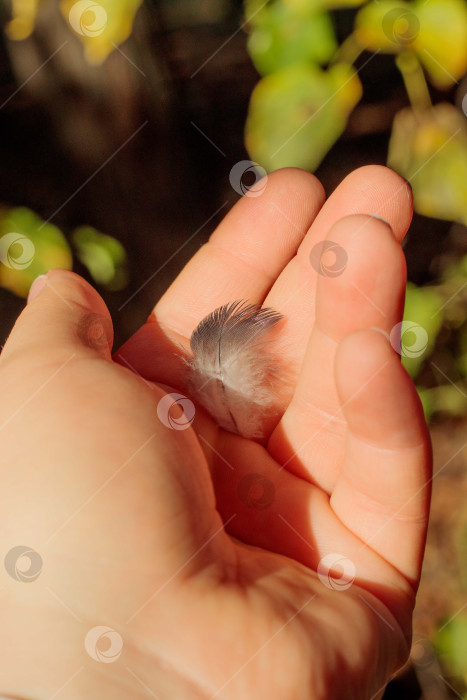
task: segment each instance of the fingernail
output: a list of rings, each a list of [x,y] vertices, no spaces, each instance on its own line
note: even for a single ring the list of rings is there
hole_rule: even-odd
[[[389,222],[385,219],[379,215],[372,213],[369,215],[373,218],[375,218],[383,222],[389,226],[391,229],[391,226]]]
[[[387,332],[382,329],[378,327],[371,326],[370,329],[371,330],[375,331],[383,335],[388,342],[390,342],[390,336]]]
[[[47,281],[47,274],[42,274],[35,278],[30,288],[27,299],[27,303],[29,303],[39,295],[39,294],[46,285]]]

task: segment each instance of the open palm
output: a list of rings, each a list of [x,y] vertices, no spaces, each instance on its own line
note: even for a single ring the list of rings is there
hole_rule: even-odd
[[[25,310],[2,353],[0,367],[6,389],[0,408],[5,421],[59,367],[60,373],[37,397],[34,417],[25,406],[16,436],[13,419],[7,442],[6,489],[2,493],[3,547],[5,551],[26,539],[48,562],[34,586],[19,587],[9,579],[5,600],[21,635],[25,602],[37,601],[37,625],[61,629],[63,678],[70,677],[68,697],[157,697],[161,698],[376,699],[382,695],[387,678],[405,661],[410,643],[411,616],[420,573],[429,507],[430,451],[422,410],[413,386],[387,338],[401,319],[405,286],[405,266],[400,244],[412,217],[408,184],[386,168],[366,167],[352,173],[324,203],[322,188],[313,176],[293,169],[271,173],[261,194],[240,200],[158,303],[146,324],[110,359],[109,349],[86,341],[76,328],[88,314],[109,315],[96,293],[69,273],[51,272],[46,289]],[[240,298],[274,308],[285,316],[276,346],[284,371],[277,410],[270,418],[264,444],[222,431],[198,405],[192,426],[178,431],[156,418],[165,389],[188,395],[183,352],[197,323],[214,308]],[[97,663],[81,643],[86,631],[99,623],[119,631],[124,651],[115,663]],[[26,423],[35,440],[35,461],[57,433],[53,451],[25,480],[26,467],[14,467],[17,444]],[[39,700],[60,684],[48,674],[38,691],[17,680],[13,657],[8,671],[0,671],[0,690]],[[38,599],[45,585],[82,623]],[[17,488],[29,501],[29,515],[17,526],[15,502]],[[28,327],[51,329],[42,340],[28,337]],[[22,392],[17,389],[24,375],[34,378]],[[332,242],[324,256],[323,240]]]

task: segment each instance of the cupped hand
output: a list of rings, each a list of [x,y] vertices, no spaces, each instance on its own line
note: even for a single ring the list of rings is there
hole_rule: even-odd
[[[259,196],[243,196],[157,304],[145,325],[111,358],[111,321],[101,297],[79,276],[56,269],[21,314],[0,356],[0,421],[1,441],[0,541],[5,563],[0,580],[0,692],[26,700],[101,698],[324,700],[374,700],[382,696],[386,681],[406,659],[410,643],[411,616],[420,573],[428,517],[431,461],[428,435],[417,394],[393,347],[404,302],[405,266],[400,244],[411,219],[411,193],[406,182],[386,168],[371,166],[351,173],[325,202],[321,184],[311,175],[291,168],[270,174]],[[183,354],[189,352],[189,336],[201,319],[219,305],[241,298],[274,308],[285,316],[275,347],[284,372],[279,409],[267,425],[267,439],[262,444],[221,430],[198,405],[191,426],[164,413],[166,391],[188,395]]]

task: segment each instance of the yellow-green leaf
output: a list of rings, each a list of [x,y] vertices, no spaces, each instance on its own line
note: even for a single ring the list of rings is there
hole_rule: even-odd
[[[126,40],[131,33],[134,17],[143,0],[101,0],[97,3],[93,0],[60,0],[61,11],[71,30],[83,43],[87,59],[92,63],[101,63],[114,48]]]
[[[345,129],[348,116],[360,99],[362,92],[361,84],[353,66],[346,64],[335,64],[327,72],[312,64],[295,64],[262,78],[255,88],[251,98],[246,126],[246,144],[251,157],[268,171],[287,166],[294,166],[312,170],[316,169],[326,154]]]
[[[39,3],[39,0],[12,0],[11,11],[12,18],[7,25],[5,30],[10,39],[17,40],[21,40],[27,38],[33,31]]]
[[[11,209],[5,209],[0,212],[0,286],[10,290],[22,297],[26,297],[32,282],[37,276],[44,273],[53,268],[72,269],[72,258],[70,250],[65,238],[58,228],[50,223],[46,223],[35,213],[24,207]]]
[[[72,241],[77,250],[78,258],[88,269],[94,281],[113,291],[124,288],[128,282],[127,259],[125,249],[119,241],[112,237],[101,233],[91,226],[83,226],[76,229],[72,235]]]
[[[402,49],[413,45],[420,31],[420,21],[411,4],[397,0],[384,0],[377,3],[372,2],[362,8],[358,13],[355,20],[355,38],[362,48],[372,51],[380,50],[386,53],[397,53]]]
[[[410,181],[414,191],[414,205],[417,212],[426,216],[449,220],[457,220],[467,224],[467,123],[464,115],[449,103],[439,103],[434,108],[419,116],[410,108],[402,110],[395,117],[389,146],[388,165]]]
[[[327,63],[336,51],[337,44],[330,16],[327,12],[316,11],[310,3],[306,9],[296,8],[285,2],[277,1],[271,4],[266,5],[258,12],[251,15],[248,42],[248,49],[257,69],[261,74],[265,75],[297,61],[316,61],[320,63]]]
[[[434,347],[437,336],[443,324],[443,316],[440,312],[443,302],[441,295],[432,287],[418,287],[410,282],[407,286],[405,303],[403,324],[399,330],[401,337],[400,350],[403,365],[412,377],[416,377],[420,368],[424,361],[431,353]]]
[[[452,675],[461,677],[467,684],[467,615],[464,613],[459,615],[454,614],[440,629],[437,634],[435,640],[435,646],[438,653],[445,664],[448,671]],[[461,556],[465,558],[465,550],[461,552]]]
[[[434,413],[445,413],[452,416],[465,417],[467,410],[467,400],[465,392],[465,385],[459,382],[456,384],[444,384],[426,389],[422,393],[419,389],[419,394],[423,404],[426,416],[430,417]]]
[[[371,2],[359,11],[355,20],[355,37],[361,47],[374,51],[378,50],[388,53],[397,53],[405,48],[411,48],[417,53],[427,72],[432,83],[441,88],[449,87],[461,78],[467,70],[467,3],[463,0],[417,0],[411,3],[394,0],[384,0],[380,2]]]
[[[431,81],[438,87],[445,88],[451,86],[463,76],[467,70],[467,3],[463,0],[419,0],[413,5],[420,24],[420,30],[414,44],[416,50],[429,75]]]

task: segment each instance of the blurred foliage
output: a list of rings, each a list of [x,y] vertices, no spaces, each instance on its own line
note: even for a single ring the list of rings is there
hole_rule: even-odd
[[[425,113],[418,115],[410,108],[400,111],[394,121],[388,156],[388,165],[400,173],[417,173],[416,184],[414,188],[414,206],[417,212],[426,216],[461,222],[467,226],[467,121],[464,115],[451,104],[443,102],[436,105]]]
[[[32,281],[38,276],[53,268],[72,269],[73,261],[71,250],[64,235],[55,225],[45,222],[36,214],[26,207],[11,208],[3,207],[0,211],[0,286],[13,292],[19,296],[26,298]],[[77,252],[77,257],[87,268],[93,280],[98,284],[110,290],[124,289],[128,281],[126,252],[120,242],[110,236],[102,234],[92,227],[79,227],[73,232],[71,238]]]
[[[115,48],[126,40],[131,33],[134,17],[143,0],[101,0],[97,3],[93,0],[60,0],[60,8],[63,16],[76,36],[80,39],[83,44],[87,59],[92,63],[101,63]],[[42,0],[12,0],[12,18],[7,27],[7,35],[14,40],[21,40],[27,38],[33,31],[39,6]]]
[[[6,28],[7,35],[14,40],[21,40],[27,38],[32,32],[34,28],[38,6],[40,0],[12,0],[11,12],[12,17]]]
[[[71,269],[72,263],[72,255],[65,238],[59,229],[52,224],[44,222],[37,214],[24,207],[10,209],[4,208],[0,210],[0,285],[20,296],[26,297],[30,286],[35,277],[46,272],[50,269],[56,267]]]
[[[459,260],[449,262],[445,267],[438,283],[421,287],[409,283],[407,287],[404,319],[407,324],[407,329],[401,338],[402,354],[402,361],[409,374],[418,381],[418,390],[428,420],[434,413],[444,413],[456,416],[467,416],[467,255]]]
[[[256,87],[251,98],[250,110],[246,127],[246,143],[250,152],[254,151],[257,160],[261,163],[269,160],[272,152],[276,168],[292,164],[298,167],[315,169],[329,149],[345,129],[347,117],[361,97],[361,85],[353,66],[339,63],[324,71],[312,63],[301,62],[281,69],[264,78]]]
[[[307,61],[325,65],[331,58],[338,47],[329,13],[315,8],[312,2],[298,8],[292,3],[273,3],[262,7],[260,11],[250,12],[251,19],[248,40],[248,49],[258,71],[263,75],[273,72],[296,62]]]
[[[112,292],[126,287],[128,281],[127,258],[125,250],[121,243],[112,237],[101,233],[92,227],[88,226],[76,228],[72,235],[72,240],[77,252],[77,258],[86,266],[94,281]]]
[[[465,221],[467,202],[466,192],[467,146],[465,116],[453,106],[446,104],[432,105],[427,80],[438,89],[447,89],[456,84],[467,71],[467,0],[416,0],[409,2],[398,0],[373,0],[367,2],[327,2],[323,0],[243,0],[248,28],[248,50],[262,78],[252,93],[246,127],[246,144],[252,158],[268,171],[288,164],[315,170],[344,130],[350,115],[360,99],[364,88],[356,72],[352,73],[351,68],[363,51],[393,54],[403,79],[412,107],[402,111],[395,117],[388,159],[390,165],[413,183],[416,211],[437,218]],[[353,30],[339,48],[330,10],[356,6]],[[345,65],[347,78],[335,81],[335,69]]]
[[[406,291],[406,296],[404,312],[404,321],[415,324],[415,330],[408,329],[401,337],[402,347],[406,347],[406,354],[402,353],[402,362],[406,369],[413,378],[417,376],[426,357],[432,353],[438,335],[443,323],[443,317],[440,309],[443,303],[442,295],[436,287],[430,286],[420,288],[409,282]],[[419,328],[426,332],[419,334],[420,338],[416,337]],[[411,348],[414,348],[412,357],[408,354]],[[412,332],[412,337],[405,337]]]
[[[431,83],[439,88],[448,88],[466,73],[467,67],[467,8],[464,0],[421,0],[411,3],[395,0],[378,2],[374,1],[365,6],[357,15],[355,25],[355,36],[360,46],[366,50],[397,54],[404,49],[408,49],[415,54],[425,67]]]
[[[464,688],[459,688],[460,692],[464,691],[463,695],[458,695],[458,697],[462,697],[467,700],[467,615],[463,613],[446,622],[439,630],[435,638],[435,647],[440,659],[447,670],[454,677],[454,683],[459,678],[463,683]]]

